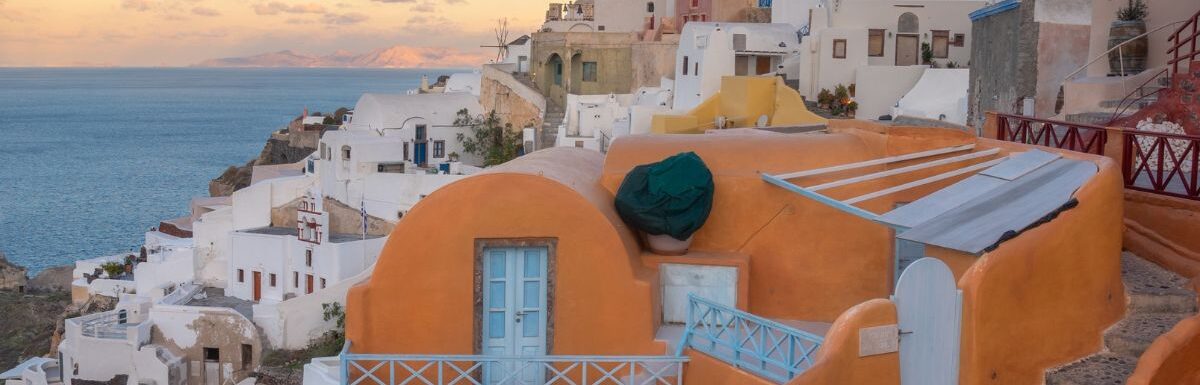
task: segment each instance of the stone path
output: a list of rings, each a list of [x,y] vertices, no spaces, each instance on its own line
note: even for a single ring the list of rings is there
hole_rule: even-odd
[[[1187,288],[1187,280],[1131,253],[1125,252],[1122,257],[1122,276],[1129,301],[1125,318],[1106,331],[1104,337],[1104,348],[1101,352],[1064,366],[1046,372],[1046,385],[1123,385],[1135,368],[1139,358],[1156,338],[1170,330],[1180,321],[1195,314],[1197,310],[1197,294]]]

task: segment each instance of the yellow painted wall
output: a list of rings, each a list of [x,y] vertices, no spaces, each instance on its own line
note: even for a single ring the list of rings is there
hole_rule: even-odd
[[[723,77],[720,91],[684,115],[658,115],[653,117],[651,129],[653,133],[666,134],[700,134],[715,128],[715,121],[718,116],[724,116],[728,121],[726,128],[737,128],[754,127],[760,116],[768,115],[768,126],[786,126],[823,124],[828,121],[813,113],[807,109],[800,94],[785,85],[781,78],[765,76]]]

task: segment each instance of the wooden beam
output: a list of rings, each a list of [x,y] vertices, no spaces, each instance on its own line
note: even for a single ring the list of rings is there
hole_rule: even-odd
[[[1001,158],[977,164],[933,176],[871,193],[848,199],[842,202],[849,204],[854,204],[888,195],[894,193],[933,183],[957,176],[988,168],[999,164],[1008,159],[1006,157]]]
[[[974,144],[962,145],[964,146],[949,147],[926,151],[859,162],[842,165],[809,170],[777,175],[774,176],[781,179],[793,179],[803,177],[819,175],[891,163],[934,156],[951,153],[972,150],[975,146]]]
[[[943,165],[995,155],[999,153],[999,149],[998,148],[951,157],[900,168],[844,179],[806,188],[804,189],[814,192],[828,189],[882,178]]]
[[[814,200],[842,211],[872,221],[878,221],[878,215],[862,209],[831,198],[821,194],[810,191],[778,177],[767,174],[760,174],[765,181]]]

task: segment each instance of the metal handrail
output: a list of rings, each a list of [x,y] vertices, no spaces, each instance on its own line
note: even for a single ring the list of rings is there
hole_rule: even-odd
[[[348,339],[340,355],[341,383],[351,385],[369,384],[376,385],[391,385],[417,383],[429,385],[484,384],[518,384],[527,385],[569,383],[581,385],[596,385],[620,383],[683,385],[683,366],[690,358],[667,356],[598,356],[576,355],[512,356],[467,355],[406,355],[349,353],[350,342]],[[529,382],[525,375],[532,375],[534,382]],[[350,378],[352,370],[356,378]]]
[[[1105,125],[1111,125],[1115,122],[1120,119],[1123,114],[1131,107],[1137,103],[1152,95],[1157,95],[1163,91],[1162,88],[1148,94],[1141,92],[1150,82],[1158,80],[1163,74],[1168,72],[1169,68],[1164,68],[1157,73],[1146,80],[1131,92],[1127,94],[1117,106],[1113,114]],[[1131,101],[1130,99],[1136,93],[1141,93],[1141,95]]]
[[[1190,19],[1186,20],[1186,24],[1179,27],[1167,40],[1175,43],[1166,53],[1174,55],[1173,59],[1167,61],[1172,75],[1178,74],[1178,63],[1185,61],[1194,59],[1200,52],[1196,48],[1198,36],[1200,38],[1200,30],[1197,29],[1200,27],[1200,9]],[[1179,53],[1185,42],[1191,42],[1191,52],[1182,56]],[[1186,38],[1181,39],[1182,34],[1189,25],[1192,27],[1191,35]]]
[[[1172,25],[1186,22],[1188,20],[1180,20],[1165,24],[1138,36],[1127,40],[1113,47],[1098,55],[1082,66],[1065,76],[1063,81],[1061,82],[1060,87],[1073,77],[1090,66],[1113,51],[1121,48],[1127,44],[1131,43],[1156,32],[1164,28]]]
[[[786,383],[814,365],[814,353],[819,350],[824,341],[822,337],[752,314],[699,297],[690,293],[686,328],[676,352],[680,357],[686,347],[712,356],[736,367],[741,368],[778,383]],[[722,348],[729,350],[723,353]]]

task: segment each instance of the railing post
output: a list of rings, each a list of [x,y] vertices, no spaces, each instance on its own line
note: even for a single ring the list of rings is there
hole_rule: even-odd
[[[979,135],[982,137],[1000,140],[1004,140],[1001,134],[999,124],[999,116],[993,111],[987,111],[985,114],[985,119],[984,124]]]

